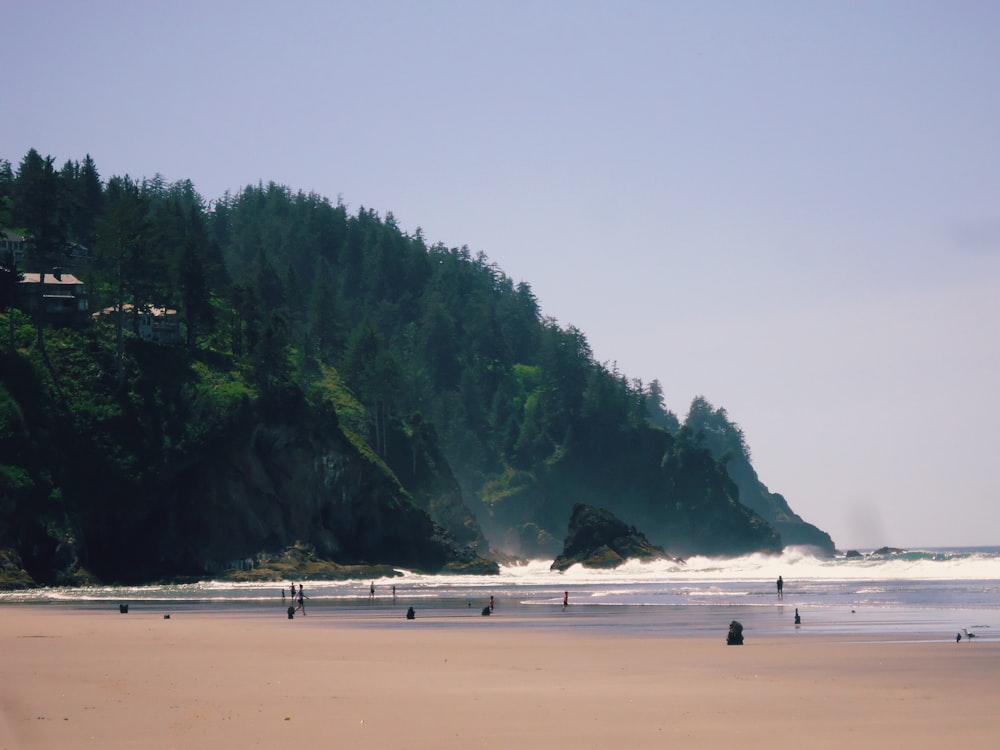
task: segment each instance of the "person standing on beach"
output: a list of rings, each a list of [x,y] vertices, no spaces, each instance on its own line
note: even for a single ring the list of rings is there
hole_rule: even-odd
[[[302,584],[299,584],[298,591],[298,596],[297,600],[298,604],[298,609],[301,610],[303,615],[307,615],[304,608],[304,600],[305,598]]]
[[[564,591],[563,604],[563,608],[565,609],[568,605],[568,591]]]
[[[780,574],[776,582],[777,590],[777,598],[783,598],[783,580]]]
[[[494,609],[494,597],[495,596],[491,595],[489,601],[489,606],[491,613]]]
[[[372,580],[370,587],[370,599],[374,599],[375,594],[375,590],[374,583]]]

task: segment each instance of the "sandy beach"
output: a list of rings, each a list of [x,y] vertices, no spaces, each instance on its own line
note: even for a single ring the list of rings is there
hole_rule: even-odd
[[[725,638],[624,636],[563,626],[517,627],[496,618],[470,618],[456,627],[425,620],[368,623],[321,616],[288,618],[266,615],[120,613],[55,607],[5,606],[0,609],[0,750],[63,748],[239,748],[247,747],[446,748],[760,748],[929,747],[995,748],[1000,729],[1000,640],[890,642],[796,633],[785,637],[748,638],[743,647],[726,647]]]

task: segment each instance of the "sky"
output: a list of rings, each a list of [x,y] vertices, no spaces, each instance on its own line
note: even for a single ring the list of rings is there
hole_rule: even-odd
[[[92,155],[104,180],[116,175],[191,180],[206,202],[269,181],[394,216],[401,230],[485,255],[516,282],[530,283],[544,314],[584,332],[598,361],[644,383],[659,379],[669,408],[683,419],[693,398],[701,395],[743,429],[760,479],[806,520],[829,532],[839,548],[1000,545],[1000,392],[1000,3],[963,0],[691,2],[297,0],[292,3],[213,0],[0,0],[5,42],[0,49],[0,156],[16,166],[31,147],[61,163]]]

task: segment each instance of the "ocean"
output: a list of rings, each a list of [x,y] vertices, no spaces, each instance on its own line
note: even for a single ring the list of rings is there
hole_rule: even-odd
[[[732,619],[740,620],[747,637],[788,633],[843,634],[863,639],[954,640],[963,628],[981,640],[1000,638],[1000,547],[972,548],[931,548],[883,554],[863,553],[861,557],[817,557],[800,548],[788,548],[780,555],[757,554],[734,558],[691,557],[684,563],[631,561],[614,570],[591,570],[576,566],[561,574],[550,570],[551,560],[504,566],[498,576],[428,575],[399,569],[399,575],[372,580],[303,581],[307,615],[315,622],[359,621],[374,627],[395,626],[412,605],[418,619],[443,628],[490,622],[489,626],[595,628],[620,634],[678,636],[716,634],[723,638]],[[289,582],[241,583],[207,581],[192,584],[125,587],[46,588],[0,593],[0,613],[4,604],[59,605],[91,610],[104,608],[117,612],[120,603],[129,603],[130,613],[175,614],[221,613],[244,616],[285,616]],[[496,605],[489,619],[481,614],[492,596]],[[776,579],[783,578],[783,597],[777,597]],[[793,623],[797,610],[802,623]]]

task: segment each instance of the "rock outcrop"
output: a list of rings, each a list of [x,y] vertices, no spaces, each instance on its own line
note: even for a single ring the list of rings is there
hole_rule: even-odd
[[[647,560],[668,558],[672,559],[663,549],[649,542],[645,536],[633,527],[629,526],[605,509],[579,503],[573,508],[562,553],[553,562],[551,569],[563,571],[576,564],[594,568],[614,568],[629,559]]]
[[[334,412],[320,414],[303,402],[268,415],[249,405],[225,438],[213,443],[218,448],[173,477],[150,502],[151,512],[118,547],[119,560],[105,560],[101,567],[122,570],[126,559],[138,578],[152,580],[170,572],[192,576],[219,576],[232,569],[252,570],[273,553],[297,547],[307,548],[313,558],[348,565],[395,566],[433,572],[442,571],[496,573],[496,563],[481,558],[472,546],[460,544],[423,509],[419,507],[386,465],[363,445],[355,445],[339,427]]]

